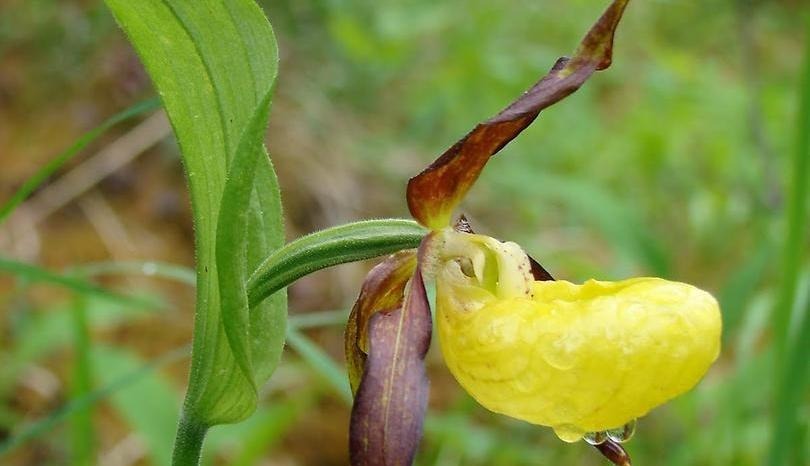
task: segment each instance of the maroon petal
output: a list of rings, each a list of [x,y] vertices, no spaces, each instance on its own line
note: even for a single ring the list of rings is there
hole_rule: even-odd
[[[368,351],[368,331],[369,321],[374,314],[381,311],[391,312],[402,307],[406,285],[412,276],[416,265],[416,250],[405,250],[391,255],[371,270],[366,277],[359,296],[351,311],[348,321],[345,336],[345,351],[349,378],[352,391],[356,393],[362,377]]]
[[[550,273],[537,261],[532,257],[528,256],[531,268],[530,271],[533,277],[537,281],[553,281],[554,279]]]
[[[352,466],[406,466],[411,465],[421,437],[428,396],[428,381],[425,374],[424,358],[429,346],[432,328],[430,311],[421,271],[417,267],[406,294],[403,306],[391,312],[378,312],[371,317],[368,327],[369,349],[362,380],[356,395],[351,417],[350,436],[350,456]]]
[[[496,153],[534,121],[540,111],[556,103],[577,90],[595,71],[607,68],[611,62],[614,32],[629,0],[614,0],[585,37],[572,58],[560,58],[550,72],[519,98],[496,116],[478,125],[463,138],[452,146],[424,171],[410,180],[407,189],[407,199],[410,211],[414,218],[422,224],[434,230],[448,226],[453,211],[478,177],[490,157]]]

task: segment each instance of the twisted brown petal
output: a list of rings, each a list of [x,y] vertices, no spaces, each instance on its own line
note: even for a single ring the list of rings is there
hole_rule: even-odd
[[[574,92],[596,71],[606,69],[611,62],[614,33],[629,0],[614,0],[584,38],[572,58],[560,58],[550,72],[514,102],[494,117],[478,125],[463,138],[452,146],[424,171],[409,181],[407,191],[407,199],[410,211],[415,219],[429,228],[438,229],[448,226],[452,212],[479,176],[488,159],[502,148],[533,122],[540,112]]]

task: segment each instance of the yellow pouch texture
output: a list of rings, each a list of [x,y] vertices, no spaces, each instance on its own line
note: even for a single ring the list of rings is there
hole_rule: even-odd
[[[445,260],[437,271],[437,323],[440,342],[446,363],[457,380],[476,400],[489,410],[540,425],[552,427],[563,440],[576,441],[586,433],[617,428],[691,388],[700,380],[720,353],[721,320],[718,304],[710,294],[690,285],[656,278],[636,278],[615,282],[590,280],[581,285],[563,281],[530,281],[529,292],[522,295],[498,290],[519,288],[512,284],[489,280],[490,284],[478,280],[468,267],[463,271],[463,261]],[[493,257],[504,258],[498,249],[514,250],[515,244],[477,240],[481,235],[467,235],[476,238],[477,245],[486,244]],[[502,268],[511,266],[507,260],[498,260],[497,277],[512,277]],[[513,265],[524,270],[525,264],[519,260]]]

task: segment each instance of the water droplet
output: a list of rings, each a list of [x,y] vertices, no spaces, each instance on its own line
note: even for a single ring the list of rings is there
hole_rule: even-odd
[[[583,440],[588,443],[592,445],[599,445],[603,443],[608,439],[607,432],[603,431],[596,432],[591,432],[587,433],[583,436]]]
[[[582,429],[570,424],[565,424],[553,427],[555,433],[562,441],[570,443],[576,442],[580,440],[585,433]]]
[[[562,338],[546,343],[541,350],[541,355],[547,364],[558,370],[565,371],[569,370],[574,367],[577,361],[577,350],[582,342],[580,336],[575,334],[569,334]]]
[[[624,425],[620,427],[615,429],[611,429],[607,431],[607,436],[612,440],[619,443],[625,442],[631,438],[635,432],[636,420],[634,419]]]

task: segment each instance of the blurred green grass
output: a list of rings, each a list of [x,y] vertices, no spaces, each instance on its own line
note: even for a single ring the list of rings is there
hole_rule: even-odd
[[[698,388],[642,419],[629,449],[637,464],[702,465],[809,464],[806,330],[810,303],[807,216],[807,119],[798,106],[810,93],[801,73],[809,9],[801,2],[787,0],[679,2],[632,2],[618,36],[613,67],[562,104],[551,109],[491,163],[463,208],[480,231],[521,243],[556,276],[573,280],[652,274],[693,283],[713,291],[721,300],[725,324],[722,357]],[[411,0],[388,5],[365,1],[309,0],[263,2],[279,36],[282,60],[268,143],[281,179],[290,237],[344,221],[377,216],[407,216],[403,195],[406,180],[469,129],[525,89],[562,54],[568,53],[606,2],[600,0],[475,2]],[[43,242],[24,262],[44,265],[35,269],[11,260],[17,249],[7,241],[0,284],[1,323],[0,432],[7,441],[37,422],[54,420],[43,430],[0,460],[4,464],[131,464],[164,464],[184,380],[184,364],[138,370],[189,341],[189,290],[147,277],[185,278],[184,269],[146,269],[126,261],[149,259],[191,264],[191,238],[173,231],[156,206],[141,207],[157,182],[137,174],[168,170],[180,162],[171,144],[148,153],[117,182],[98,186],[133,237],[153,235],[133,252],[71,250],[70,237],[93,250],[103,235],[80,229],[87,221],[68,210],[36,227]],[[153,92],[100,1],[17,0],[0,6],[0,163],[0,202],[4,202],[41,166],[107,117]],[[337,375],[341,369],[340,325],[295,332],[286,361],[264,392],[265,406],[247,423],[218,430],[207,447],[216,464],[345,464],[348,411]],[[485,412],[455,386],[434,349],[430,359],[433,405],[417,465],[602,464],[589,448],[561,444],[548,431]],[[309,278],[291,290],[292,311],[347,308],[357,291],[364,267],[344,267]],[[93,399],[91,415],[62,424],[59,409],[72,401]],[[86,261],[115,260],[102,278],[78,279],[74,270]],[[71,333],[71,316],[84,307],[88,333]],[[182,192],[182,183],[176,179],[169,192]],[[43,281],[71,291],[57,293]],[[170,219],[188,225],[187,215]]]

